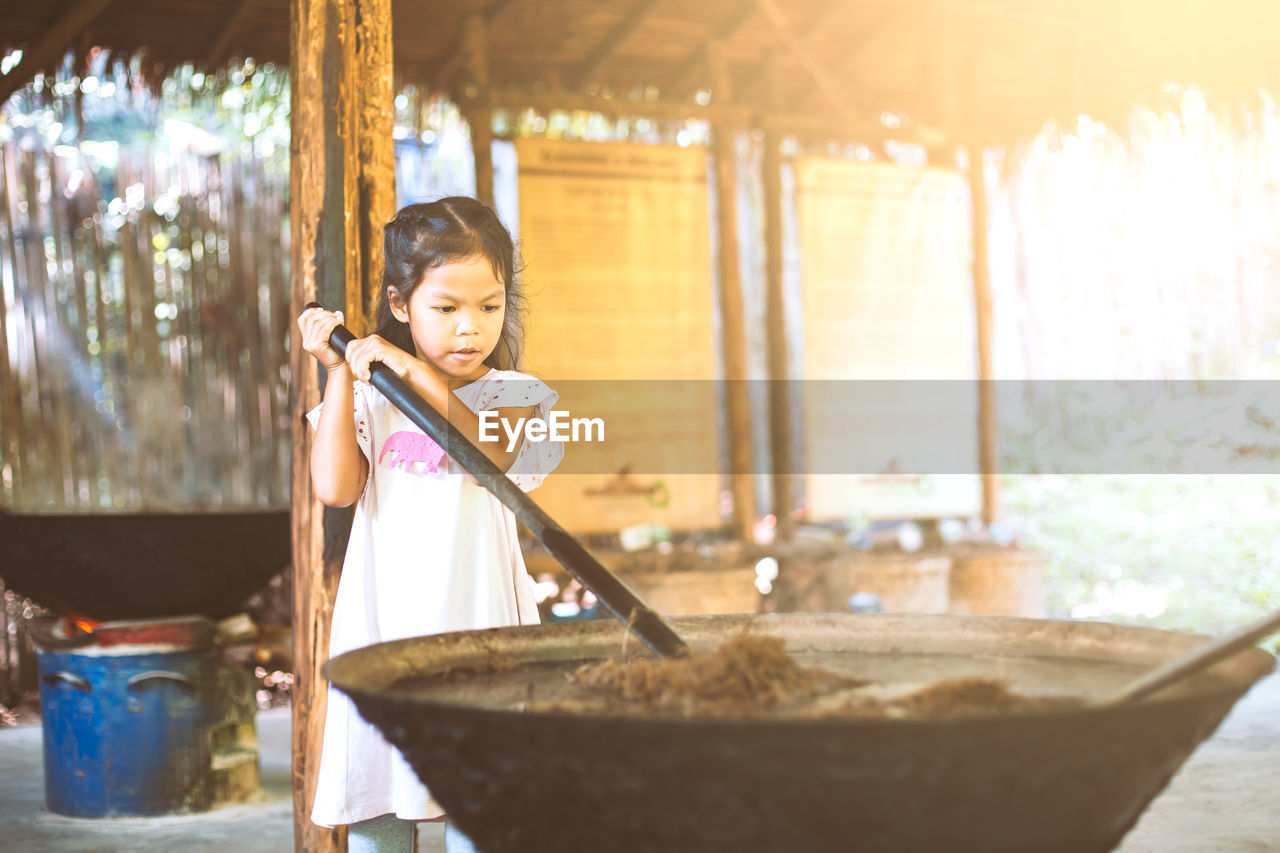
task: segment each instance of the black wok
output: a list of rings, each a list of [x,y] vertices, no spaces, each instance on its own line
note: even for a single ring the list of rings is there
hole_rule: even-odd
[[[102,621],[196,615],[218,618],[231,614],[274,575],[289,566],[291,548],[289,511],[267,510],[160,512],[86,514],[0,514],[0,575],[7,586],[60,613]]]
[[[1099,704],[1134,677],[1203,640],[1197,636],[1106,624],[992,617],[796,614],[676,619],[672,624],[695,650],[717,647],[749,623],[755,631],[780,635],[799,662],[891,683],[922,682],[963,675],[1004,678],[1022,692],[1073,693],[1094,703],[1076,709],[945,719],[750,720],[642,718],[520,710],[521,703],[555,700],[567,689],[564,674],[582,663],[618,653],[626,630],[610,621],[450,633],[376,645],[338,656],[324,672],[406,756],[440,803],[482,851],[924,851],[1104,851],[1113,849],[1196,746],[1213,732],[1230,708],[1275,662],[1266,652],[1249,648],[1149,699],[1115,705]]]

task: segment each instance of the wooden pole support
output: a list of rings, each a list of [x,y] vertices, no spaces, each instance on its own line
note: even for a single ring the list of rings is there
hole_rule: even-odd
[[[968,176],[972,206],[973,276],[979,380],[979,464],[982,485],[983,519],[988,525],[1000,517],[998,441],[993,381],[992,340],[993,310],[991,292],[988,235],[988,205],[983,165],[984,149],[979,146],[970,146],[968,150]]]
[[[741,0],[722,23],[713,36],[691,50],[659,86],[664,97],[679,96],[687,91],[695,82],[696,75],[710,58],[713,43],[728,41],[756,14],[755,0]]]
[[[372,328],[371,296],[377,292],[382,250],[380,226],[394,214],[391,90],[391,0],[291,0],[290,317],[297,317],[308,302],[344,306],[347,323],[362,334]],[[320,673],[327,654],[331,615],[351,520],[351,511],[325,508],[315,499],[309,476],[312,433],[303,416],[320,401],[319,368],[302,348],[298,331],[291,325],[291,421],[294,433],[292,454],[293,642],[296,679],[293,698],[293,766],[295,850],[310,853],[338,853],[345,849],[345,830],[320,827],[310,822],[327,701],[327,684]]]
[[[436,65],[425,75],[429,92],[447,92],[449,82],[462,63],[465,54],[466,20],[464,19],[462,28],[446,53],[445,58]],[[491,30],[499,21],[515,4],[515,0],[494,0],[486,8],[483,14],[487,27]]]
[[[375,330],[377,306],[381,293],[384,259],[384,227],[394,216],[396,204],[395,182],[393,45],[390,0],[363,0],[361,7],[374,5],[376,14],[362,14],[356,18],[355,80],[361,83],[355,90],[355,195],[353,207],[349,208],[356,220],[359,270],[351,281],[356,291],[348,295],[347,327],[360,336]]]
[[[463,34],[463,60],[465,72],[461,102],[470,130],[475,168],[476,198],[488,205],[494,206],[492,146],[492,106],[489,81],[488,22],[482,14],[470,14],[465,21]]]
[[[713,136],[716,178],[716,197],[722,341],[729,435],[730,480],[734,506],[734,524],[737,535],[745,541],[750,541],[756,514],[751,445],[751,426],[746,351],[745,313],[740,273],[737,206],[737,127],[721,123],[713,125]],[[719,41],[708,42],[707,51],[714,96],[726,102],[732,100],[733,95],[726,62]]]
[[[792,450],[791,407],[789,388],[783,262],[783,216],[781,134],[776,129],[766,129],[762,162],[766,258],[766,340],[769,382],[770,415],[770,442],[772,466],[771,485],[772,503],[777,522],[777,536],[780,541],[788,541],[793,531],[794,487],[794,458]],[[775,56],[771,56],[765,82],[769,89],[767,101],[771,108],[777,108],[780,97]]]
[[[978,363],[978,389],[979,467],[982,485],[983,519],[988,525],[1000,518],[998,435],[992,350],[993,318],[990,272],[988,205],[984,164],[984,147],[976,141],[967,145],[967,174],[971,197],[973,256],[973,281]],[[960,72],[942,105],[947,125],[955,130],[957,118],[963,116],[962,134],[969,139],[980,139],[985,125],[985,113],[976,62],[984,47],[981,39],[967,45],[965,54],[959,56],[953,47],[944,47],[944,53]],[[946,45],[951,23],[944,18],[948,28],[940,36]]]

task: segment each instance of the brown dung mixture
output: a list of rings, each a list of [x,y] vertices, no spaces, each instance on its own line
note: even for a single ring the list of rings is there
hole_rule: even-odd
[[[752,714],[792,706],[834,690],[859,686],[868,682],[843,677],[815,668],[803,668],[785,651],[783,639],[742,633],[712,652],[695,652],[686,657],[665,659],[612,659],[583,666],[571,677],[575,683],[585,688],[583,701],[589,705],[603,704],[601,710],[654,712],[716,717]]]
[[[657,659],[652,658],[612,659],[580,667],[570,678],[579,689],[573,698],[537,705],[538,709],[591,713],[692,717],[783,717],[793,719],[859,717],[930,718],[1024,711],[1076,705],[1079,701],[1065,697],[1030,697],[1013,693],[1004,681],[976,678],[942,680],[905,694],[886,695],[868,680],[849,678],[815,667],[802,667],[785,651],[783,639],[743,632],[712,652],[695,652],[683,658]]]

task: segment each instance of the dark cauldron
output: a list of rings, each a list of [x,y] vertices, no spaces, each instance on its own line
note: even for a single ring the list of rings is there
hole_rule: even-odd
[[[263,510],[80,514],[0,514],[0,574],[7,586],[60,613],[102,621],[153,618],[181,615],[227,616],[290,563],[291,546],[289,510]]]
[[[1129,705],[941,720],[669,720],[519,710],[522,703],[555,699],[566,691],[565,673],[582,663],[618,653],[625,641],[620,625],[602,621],[445,634],[376,645],[337,657],[326,665],[326,674],[407,757],[451,817],[485,851],[891,851],[1105,851],[1113,849],[1196,746],[1213,732],[1230,708],[1275,663],[1269,654],[1250,648],[1157,697]],[[916,683],[963,675],[1005,678],[1019,691],[1068,693],[1099,700],[1143,671],[1197,644],[1197,636],[1107,624],[989,617],[797,614],[780,616],[708,617],[672,620],[693,648],[713,648],[746,626],[781,637],[800,662],[889,683]]]

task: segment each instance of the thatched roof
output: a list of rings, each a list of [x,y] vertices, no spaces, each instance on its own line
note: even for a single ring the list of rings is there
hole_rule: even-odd
[[[633,96],[637,93],[694,109],[697,90],[710,90],[711,107],[723,106],[707,64],[708,44],[719,44],[736,104],[756,119],[766,99],[763,68],[770,53],[776,55],[775,115],[837,117],[874,126],[890,111],[888,135],[932,127],[957,138],[1001,141],[1037,131],[1046,120],[1085,112],[1106,118],[1117,114],[1135,100],[1158,96],[1167,82],[1193,84],[1233,95],[1276,83],[1274,35],[1280,31],[1280,4],[1270,0],[923,0],[474,0],[393,0],[394,63],[398,80],[444,91],[458,86],[460,37],[466,15],[477,12],[488,20],[491,83],[503,104],[520,100],[524,93],[543,92],[539,104],[560,99],[567,107],[589,105],[583,95]],[[66,0],[55,14],[32,0],[0,0],[0,48],[57,45],[57,52],[96,45],[124,54],[142,51],[153,74],[187,63],[212,68],[235,56],[288,64],[289,0]],[[86,28],[71,26],[76,15],[91,18]]]

